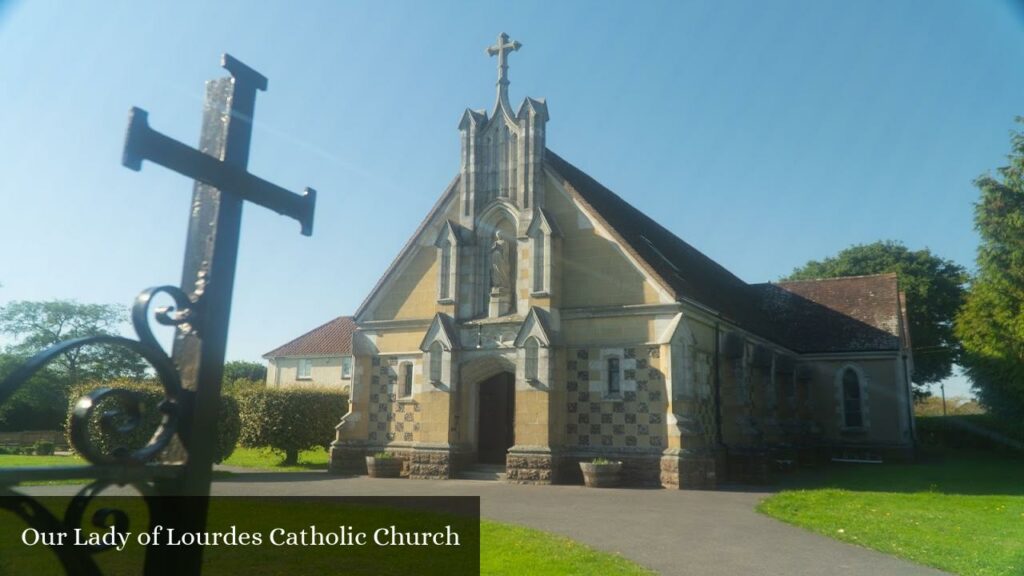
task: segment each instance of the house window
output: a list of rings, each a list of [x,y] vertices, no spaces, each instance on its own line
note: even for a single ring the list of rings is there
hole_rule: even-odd
[[[525,348],[525,379],[530,382],[535,382],[539,380],[538,375],[539,371],[538,367],[539,361],[539,344],[536,338],[531,337],[526,341]]]
[[[299,359],[298,362],[297,375],[297,379],[306,380],[311,379],[312,363],[312,359]]]
[[[608,395],[618,395],[621,391],[620,359],[616,357],[607,358],[607,391]]]
[[[341,379],[350,379],[352,374],[352,356],[343,356],[341,359]]]
[[[413,364],[406,362],[401,365],[401,397],[408,398],[412,397],[413,393]]]
[[[443,349],[440,342],[434,341],[429,348],[429,360],[430,378],[431,382],[436,383],[440,382],[442,377],[442,361]]]
[[[858,428],[863,427],[863,410],[861,392],[861,383],[858,373],[852,368],[847,367],[844,371],[842,377],[843,411],[844,409],[844,425],[848,428]]]

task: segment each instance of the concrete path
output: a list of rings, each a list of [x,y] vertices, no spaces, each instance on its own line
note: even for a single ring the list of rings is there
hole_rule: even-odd
[[[624,489],[587,489],[580,486],[523,486],[494,482],[466,480],[435,481],[398,479],[340,478],[321,473],[246,473],[214,483],[215,495],[342,495],[347,496],[480,495],[483,517],[560,534],[602,550],[617,552],[666,576],[826,576],[939,576],[940,572],[863,548],[838,542],[757,514],[753,507],[770,493],[745,491],[687,491]],[[40,486],[23,489],[34,494],[64,494],[76,491],[73,486]]]

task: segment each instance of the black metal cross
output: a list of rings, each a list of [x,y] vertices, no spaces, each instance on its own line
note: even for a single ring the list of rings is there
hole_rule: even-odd
[[[183,387],[194,392],[191,409],[184,413],[180,433],[188,445],[187,456],[180,448],[170,454],[185,460],[183,474],[177,485],[168,487],[170,492],[199,497],[203,505],[178,509],[176,523],[183,531],[204,531],[207,512],[205,497],[209,496],[226,344],[238,248],[242,205],[247,200],[298,220],[304,235],[311,235],[316,193],[308,187],[303,195],[295,194],[246,172],[250,144],[256,92],[267,88],[267,78],[225,53],[221,64],[232,76],[208,81],[199,150],[150,129],[145,110],[132,109],[122,163],[133,170],[139,170],[143,160],[149,160],[195,179],[181,287],[193,304],[184,311],[179,311],[172,358],[180,374]],[[176,564],[169,573],[198,573],[202,556],[186,557],[171,555],[146,560]]]

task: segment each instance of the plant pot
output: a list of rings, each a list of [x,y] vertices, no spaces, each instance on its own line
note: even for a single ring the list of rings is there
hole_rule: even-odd
[[[621,474],[622,462],[612,462],[604,464],[597,464],[586,462],[580,462],[580,467],[584,477],[585,486],[595,488],[606,488],[619,486],[621,481]]]
[[[403,463],[402,458],[379,458],[368,456],[366,460],[368,475],[374,478],[399,478],[401,474]]]

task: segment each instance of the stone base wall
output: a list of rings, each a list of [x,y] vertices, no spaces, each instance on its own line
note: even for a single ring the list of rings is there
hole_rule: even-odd
[[[520,484],[552,484],[557,475],[558,459],[549,452],[513,451],[506,456],[506,482]]]
[[[796,449],[797,459],[800,467],[804,468],[817,467],[826,464],[830,461],[830,455],[827,449],[821,446],[810,444],[801,444]]]
[[[365,459],[370,453],[368,448],[364,446],[331,446],[329,454],[329,473],[341,475],[365,475],[368,473]]]
[[[905,462],[912,461],[915,456],[915,449],[913,445],[892,445],[843,443],[817,447],[823,461],[828,462],[834,457],[869,458],[878,458],[885,462]]]
[[[659,481],[662,487],[674,489],[714,489],[724,480],[723,473],[726,467],[726,459],[725,454],[710,452],[689,453],[684,451],[670,453],[661,457]]]
[[[774,478],[772,463],[769,451],[765,449],[753,448],[743,448],[737,449],[729,448],[726,459],[727,463],[725,477],[727,481],[745,484],[767,484]]]
[[[331,446],[329,454],[329,472],[333,474],[346,475],[367,475],[366,457],[374,455],[380,452],[384,452],[403,460],[402,477],[409,476],[412,450],[406,447],[388,447],[357,445],[343,446]]]
[[[412,448],[410,457],[409,477],[413,479],[449,479],[454,477],[452,451],[448,449],[420,448]]]

